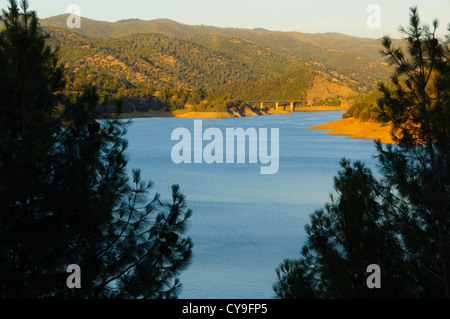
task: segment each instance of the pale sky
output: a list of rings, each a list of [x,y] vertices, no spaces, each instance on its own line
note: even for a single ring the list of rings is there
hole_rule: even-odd
[[[259,27],[271,30],[282,31],[295,31],[311,33],[336,32],[357,36],[376,38],[388,34],[394,37],[399,37],[397,30],[399,25],[407,26],[409,15],[408,11],[411,6],[418,6],[423,22],[430,24],[434,18],[438,18],[441,24],[440,31],[441,35],[447,34],[446,29],[450,19],[450,0],[300,0],[140,0],[29,0],[31,9],[36,10],[40,18],[44,18],[65,13],[69,4],[76,4],[80,7],[82,16],[92,19],[113,22],[121,19],[136,18],[147,20],[162,18],[167,18],[190,25],[212,25],[220,27],[255,28]],[[367,20],[374,12],[366,12],[370,4],[376,4],[380,10],[380,27],[367,27]],[[0,0],[0,8],[6,8],[9,0]]]

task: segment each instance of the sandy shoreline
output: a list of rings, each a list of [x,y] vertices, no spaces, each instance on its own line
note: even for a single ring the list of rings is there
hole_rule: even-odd
[[[154,117],[165,117],[188,118],[230,118],[234,117],[257,116],[266,115],[289,114],[293,112],[287,109],[285,110],[280,109],[278,110],[271,109],[267,110],[259,110],[256,112],[247,108],[240,113],[236,112],[200,112],[187,110],[165,111],[157,111],[139,112],[125,113],[121,114],[120,118],[124,119]],[[323,111],[343,111],[348,109],[345,107],[338,107],[316,106],[310,106],[308,107],[296,107],[294,111],[304,111],[308,112]]]
[[[391,134],[391,126],[389,125],[371,121],[363,122],[358,119],[352,118],[346,118],[310,127],[307,129],[321,129],[332,130],[324,134],[337,135],[348,135],[348,138],[379,139],[382,143],[389,144],[394,144]],[[222,118],[227,118],[251,116],[286,114],[291,114],[291,111],[278,110],[258,111],[257,113],[249,109],[245,109],[242,113],[232,112],[196,112],[188,110],[164,111],[154,111],[142,112],[124,113],[119,117],[123,119],[137,118],[156,117],[193,118],[205,119]],[[313,112],[318,111],[328,111],[347,110],[345,108],[318,106],[316,107],[308,107],[296,108],[295,111]]]
[[[339,135],[348,135],[348,138],[353,138],[374,139],[372,140],[380,139],[381,142],[385,144],[395,144],[392,138],[391,133],[391,126],[388,124],[384,124],[376,122],[371,121],[363,122],[358,119],[352,118],[346,118],[310,127],[307,128],[312,129],[327,129],[332,130],[324,134]]]
[[[121,114],[119,118],[124,119],[136,118],[159,117],[191,118],[228,118],[237,117],[256,116],[267,115],[286,114],[290,114],[293,112],[280,110],[276,111],[272,110],[266,111],[258,111],[258,113],[247,109],[240,113],[234,112],[199,112],[187,110],[165,111],[157,111],[139,112],[125,113]]]

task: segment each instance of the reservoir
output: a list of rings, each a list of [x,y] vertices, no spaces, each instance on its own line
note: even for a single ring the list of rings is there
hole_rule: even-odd
[[[203,129],[216,128],[224,132],[229,128],[279,128],[279,165],[276,174],[260,175],[260,164],[244,163],[174,163],[171,157],[172,148],[178,142],[171,140],[172,131],[181,127],[193,129],[195,119],[183,118],[141,118],[132,120],[125,138],[130,142],[126,151],[130,176],[132,168],[140,168],[142,179],[155,183],[149,197],[149,202],[155,192],[160,193],[162,199],[170,199],[170,186],[178,183],[187,199],[187,206],[193,210],[187,234],[193,241],[193,257],[190,267],[181,273],[182,288],[179,299],[232,299],[259,299],[276,298],[272,286],[277,280],[275,270],[285,258],[299,258],[301,248],[306,238],[304,226],[309,223],[310,215],[330,201],[329,194],[333,194],[333,178],[337,173],[341,158],[362,161],[376,173],[375,145],[370,139],[350,139],[345,136],[325,135],[326,130],[306,129],[308,127],[332,121],[342,118],[343,111],[325,111],[321,112],[296,112],[292,114],[220,119],[202,119]]]

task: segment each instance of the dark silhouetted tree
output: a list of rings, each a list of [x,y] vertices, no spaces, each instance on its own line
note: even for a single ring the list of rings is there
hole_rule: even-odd
[[[173,298],[177,296],[181,285],[177,275],[189,265],[192,246],[190,238],[184,236],[191,211],[185,207],[185,197],[181,194],[178,186],[173,186],[172,202],[161,202],[157,193],[149,203],[147,198],[152,185],[141,180],[139,170],[133,170],[132,181],[127,177],[125,153],[127,142],[124,137],[128,123],[117,120],[98,120],[99,96],[95,87],[89,87],[72,103],[64,98],[63,68],[58,64],[58,53],[46,45],[46,37],[41,33],[35,12],[29,12],[27,1],[21,1],[21,10],[15,0],[10,0],[8,11],[4,11],[2,19],[5,26],[0,35],[0,298]],[[81,289],[68,289],[66,267],[75,263],[81,267]]]
[[[273,288],[280,298],[340,298],[407,297],[414,288],[414,284],[409,281],[408,274],[406,267],[403,263],[403,253],[391,225],[387,222],[384,213],[388,208],[380,204],[380,194],[377,189],[381,188],[373,177],[371,171],[358,161],[352,165],[348,160],[341,160],[341,168],[334,180],[334,185],[338,196],[335,200],[331,195],[331,203],[326,204],[324,209],[317,210],[311,217],[311,223],[305,227],[308,238],[302,249],[302,258],[298,260],[287,260],[277,269],[278,281]],[[382,270],[382,289],[368,289],[366,282],[367,277],[366,268],[371,264],[378,264]]]
[[[379,88],[382,95],[377,104],[381,111],[380,120],[392,123],[392,133],[397,145],[386,145],[376,142],[381,178],[378,182],[358,163],[352,169],[346,161],[342,162],[343,169],[335,180],[335,187],[340,197],[312,215],[311,225],[306,228],[308,237],[300,260],[287,260],[277,270],[279,281],[273,286],[278,296],[284,298],[361,298],[382,297],[435,298],[450,297],[450,197],[449,140],[450,102],[450,57],[448,44],[437,38],[438,20],[433,21],[432,27],[421,24],[417,8],[410,8],[410,28],[401,30],[406,36],[406,50],[392,47],[392,40],[388,37],[383,38],[384,54],[389,62],[396,70],[389,85],[381,84]],[[378,264],[382,271],[382,289],[369,290],[364,283],[365,267],[372,263]]]
[[[395,67],[396,71],[392,79],[392,89],[382,83],[380,90],[384,96],[377,101],[384,119],[392,123],[394,136],[400,145],[384,147],[381,143],[376,143],[385,186],[391,190],[388,200],[395,208],[391,217],[391,223],[396,226],[401,237],[406,251],[415,258],[418,268],[417,275],[423,285],[423,295],[427,297],[450,297],[450,200],[449,196],[450,184],[449,156],[450,138],[450,67],[448,46],[437,39],[436,32],[439,24],[437,20],[433,21],[432,27],[421,24],[417,8],[410,8],[410,25],[408,29],[399,29],[406,35],[407,45],[406,52],[400,48],[393,48],[391,39],[387,37],[383,38],[384,53],[389,63]]]

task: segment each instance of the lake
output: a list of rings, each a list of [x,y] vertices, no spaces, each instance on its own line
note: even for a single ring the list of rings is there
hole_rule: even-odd
[[[343,111],[325,111],[321,112],[296,112],[292,114],[220,119],[202,119],[203,128],[216,127],[225,133],[226,128],[268,128],[279,128],[279,171],[272,175],[260,175],[261,164],[205,164],[175,164],[171,157],[172,147],[178,142],[171,140],[172,131],[181,126],[193,132],[194,119],[180,118],[148,118],[134,119],[126,136],[129,146],[126,152],[129,158],[128,169],[140,168],[142,179],[154,181],[153,191],[160,193],[162,198],[170,199],[170,185],[180,184],[182,193],[186,195],[188,207],[193,210],[187,235],[191,237],[194,243],[192,265],[180,275],[183,286],[179,299],[194,299],[264,299],[276,297],[272,287],[276,280],[275,270],[284,258],[300,258],[300,250],[306,237],[304,227],[309,221],[309,217],[315,210],[323,207],[333,190],[333,179],[339,168],[339,160],[344,157],[353,160],[361,160],[376,172],[376,160],[372,158],[376,151],[372,140],[350,139],[344,136],[324,135],[326,131],[306,128],[342,118]]]

